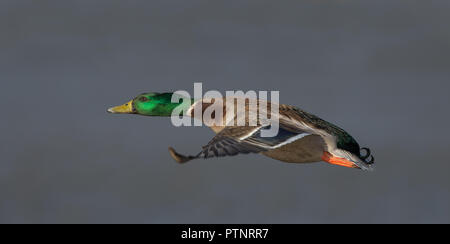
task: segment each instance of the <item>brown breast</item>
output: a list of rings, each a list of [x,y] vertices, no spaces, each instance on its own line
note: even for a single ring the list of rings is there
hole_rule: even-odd
[[[309,163],[321,161],[321,158],[325,149],[325,144],[323,140],[320,136],[316,135],[308,135],[298,140],[275,149],[261,153],[264,155],[280,161],[291,163]]]

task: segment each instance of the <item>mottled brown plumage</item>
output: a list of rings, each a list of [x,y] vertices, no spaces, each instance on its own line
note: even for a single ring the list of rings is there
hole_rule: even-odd
[[[274,159],[291,163],[306,163],[317,162],[326,159],[328,162],[345,166],[366,169],[370,169],[373,161],[365,161],[369,155],[361,156],[358,143],[346,132],[340,128],[328,122],[295,107],[288,105],[280,105],[272,104],[266,101],[253,101],[245,100],[245,124],[240,126],[236,124],[238,113],[226,108],[227,99],[223,99],[220,104],[213,100],[207,102],[199,101],[193,104],[188,112],[189,115],[195,118],[195,110],[200,109],[203,113],[214,106],[221,106],[224,124],[209,126],[217,135],[195,156],[185,156],[176,152],[173,148],[168,149],[172,156],[177,162],[183,163],[201,157],[205,158],[225,156],[231,156],[242,153],[259,153]],[[248,116],[259,112],[261,104],[266,104],[269,117],[275,116],[271,106],[278,106],[278,113],[280,129],[283,133],[272,139],[262,137],[258,134],[265,125],[257,116]],[[227,123],[227,113],[232,113],[236,123]],[[250,106],[251,102],[257,103],[255,109]],[[228,100],[233,99],[236,106],[237,98],[227,98]],[[325,153],[335,159],[331,160],[329,156],[324,157]]]

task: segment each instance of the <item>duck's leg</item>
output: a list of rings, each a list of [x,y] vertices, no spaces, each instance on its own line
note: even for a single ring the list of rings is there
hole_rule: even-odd
[[[179,163],[185,163],[191,160],[196,159],[200,156],[196,155],[198,156],[192,156],[190,155],[186,156],[181,154],[177,152],[171,147],[169,147],[169,152],[173,159]]]

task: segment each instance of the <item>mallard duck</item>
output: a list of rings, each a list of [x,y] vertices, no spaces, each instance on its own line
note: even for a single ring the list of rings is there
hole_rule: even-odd
[[[182,155],[169,146],[170,155],[179,163],[185,163],[193,159],[229,156],[233,156],[239,154],[258,153],[280,161],[291,163],[309,163],[323,161],[336,165],[366,170],[371,170],[375,159],[368,148],[361,148],[354,138],[341,128],[318,117],[293,106],[280,104],[278,108],[279,126],[278,134],[273,137],[261,137],[261,130],[267,126],[259,122],[251,127],[247,120],[244,126],[229,125],[225,126],[210,125],[216,134],[210,142],[198,153],[193,156]],[[186,106],[181,108],[189,116],[194,117],[194,111],[199,108],[203,113],[208,106],[214,105],[214,101],[201,99],[196,101],[192,98],[189,103],[171,103],[172,93],[143,93],[125,104],[108,109],[109,113],[124,114],[135,114],[147,116],[159,116],[170,117],[177,106]],[[250,110],[247,100],[245,104],[246,110]],[[268,103],[268,112],[274,104]],[[258,100],[258,110],[262,102],[267,102]],[[222,104],[226,104],[226,100],[231,98],[224,98]],[[227,112],[224,105],[224,120]]]

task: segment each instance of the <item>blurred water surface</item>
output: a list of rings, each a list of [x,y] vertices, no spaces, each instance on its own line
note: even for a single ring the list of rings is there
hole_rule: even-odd
[[[0,1],[0,99],[2,106],[0,125],[0,223],[450,223],[450,187],[448,149],[450,54],[450,3],[446,1],[82,1],[13,1]],[[132,116],[115,116],[106,113],[106,108],[124,102],[144,91],[164,92],[182,89],[192,91],[194,82],[202,81],[205,90],[279,90],[281,102],[298,106],[346,129],[364,146],[370,147],[376,157],[377,169],[372,173],[332,166],[322,163],[307,165],[284,164],[259,155],[250,155],[194,162],[179,166],[168,156],[167,147],[172,145],[181,152],[197,152],[214,134],[207,128],[173,128],[169,119]]]

